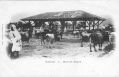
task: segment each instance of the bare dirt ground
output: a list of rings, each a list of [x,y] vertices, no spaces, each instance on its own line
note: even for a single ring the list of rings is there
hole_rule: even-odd
[[[4,55],[2,53],[0,60],[0,77],[119,77],[119,72],[118,74],[119,68],[119,64],[118,59],[119,61],[118,54],[116,53],[114,53],[118,55],[116,56],[109,57],[112,55],[107,54],[102,57],[99,57],[100,55],[104,53],[104,51],[99,51],[99,49],[96,53],[93,49],[93,52],[90,52],[89,47],[89,43],[85,43],[84,46],[85,47],[80,47],[80,40],[79,38],[75,38],[72,36],[71,35],[67,36],[64,35],[62,40],[60,41],[62,42],[55,42],[54,44],[50,44],[49,47],[47,44],[43,45],[40,44],[40,39],[38,39],[34,38],[30,39],[29,43],[24,43],[23,46],[23,51],[20,52],[20,56],[18,59],[14,59],[12,60],[7,57],[5,51],[4,53],[3,51]],[[103,46],[103,49],[106,44],[106,42]]]
[[[21,53],[20,51],[20,58],[29,57],[35,57],[33,56],[41,58],[43,57],[48,58],[57,58],[72,57],[99,57],[106,52],[102,51],[99,51],[98,49],[98,45],[97,48],[97,52],[94,51],[93,46],[92,48],[93,52],[90,52],[90,47],[88,42],[83,44],[85,45],[82,47],[80,47],[80,38],[75,37],[71,35],[65,36],[67,35],[64,35],[62,40],[60,41],[62,42],[56,42],[53,44],[47,44],[49,43],[43,44],[41,46],[40,39],[38,39],[34,38],[30,39],[29,43],[23,43],[23,49]],[[105,47],[106,43],[104,43],[103,45],[103,49]]]

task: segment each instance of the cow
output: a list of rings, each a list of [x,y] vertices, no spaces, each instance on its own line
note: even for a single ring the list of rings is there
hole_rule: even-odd
[[[96,31],[96,32],[91,33],[89,37],[90,41],[90,52],[92,52],[91,45],[93,43],[94,50],[97,51],[95,47],[98,43],[99,47],[99,50],[103,51],[102,50],[102,45],[104,41],[103,40],[103,36],[101,32],[100,31]]]
[[[83,47],[83,42],[89,42],[89,39],[90,33],[89,33],[86,31],[80,31],[81,41],[81,47]]]
[[[62,33],[62,32],[54,30],[53,32],[55,41],[61,41]]]
[[[49,41],[52,45],[55,40],[55,38],[54,34],[50,33],[48,33],[47,35],[46,33],[47,41],[48,43]]]
[[[81,32],[78,31],[73,31],[74,39],[76,35],[78,39],[79,36],[79,33]]]
[[[103,36],[103,42],[109,42],[109,31],[101,31],[101,32]]]
[[[20,32],[21,36],[22,43],[23,42],[29,42],[30,37],[29,36],[29,32],[27,31],[25,32]]]
[[[48,33],[44,32],[41,32],[40,34],[41,44],[44,43],[45,44],[44,40],[45,42],[45,38],[46,39],[49,37],[45,35]]]
[[[42,29],[42,31],[40,31],[40,35],[41,43],[42,45],[44,43],[45,45],[45,39],[47,43],[48,42],[49,42],[50,39],[52,39],[52,35],[54,39],[54,35],[51,30],[47,29]]]

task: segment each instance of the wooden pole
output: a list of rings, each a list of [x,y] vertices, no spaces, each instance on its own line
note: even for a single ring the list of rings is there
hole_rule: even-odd
[[[62,32],[64,32],[64,25],[65,21],[60,21],[61,25]]]
[[[87,24],[89,25],[89,31],[90,29],[90,21],[88,22],[87,20]]]
[[[53,26],[54,28],[53,22],[52,20],[51,23],[51,29],[53,32]]]
[[[93,21],[90,21],[90,26],[93,26],[93,30],[94,30],[94,26]]]
[[[45,21],[43,21],[42,23],[43,25],[43,29],[45,25]]]
[[[90,30],[90,20],[89,22],[89,32]]]
[[[52,26],[53,22],[51,21],[48,22],[51,30],[52,30]]]
[[[39,27],[41,27],[43,22],[41,21],[39,21]]]
[[[78,21],[72,21],[73,27],[73,32],[75,30],[75,26],[77,22]]]
[[[94,21],[94,26],[98,25],[98,22],[100,21],[95,22],[97,21]]]
[[[86,31],[86,21],[84,21],[84,28]]]
[[[64,31],[64,28],[65,24],[64,26],[65,22],[66,21],[60,21],[61,25],[61,30],[63,35]],[[63,37],[61,34],[61,39]]]
[[[94,29],[95,24],[94,26],[95,22],[95,21],[93,21],[93,26],[92,24],[93,27],[93,31]]]
[[[103,21],[102,21],[98,24],[100,25]]]
[[[97,31],[99,28],[99,21],[98,19],[97,26]]]

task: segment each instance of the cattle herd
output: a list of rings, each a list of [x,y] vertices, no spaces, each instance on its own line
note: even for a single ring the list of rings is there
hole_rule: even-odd
[[[96,47],[94,46],[98,45],[99,46],[99,50],[103,51],[102,50],[102,46],[104,42],[107,42],[107,45],[114,45],[114,41],[115,37],[114,36],[114,32],[112,32],[108,30],[109,31],[98,29],[100,30],[94,30],[89,32],[84,30],[82,31],[77,32],[79,31],[77,31],[75,35],[74,33],[74,36],[77,35],[79,36],[80,34],[81,40],[81,47],[83,47],[83,42],[90,42],[90,52],[92,52],[92,48],[91,48],[93,44],[93,46],[95,51],[97,51]]]
[[[93,46],[95,51],[97,51],[95,47],[97,45],[99,45],[99,50],[102,50],[102,44],[105,42],[109,43],[107,44],[112,44],[113,41],[114,43],[114,32],[112,32],[108,30],[103,30],[99,29],[97,30],[93,30],[89,32],[90,31],[84,30],[73,31],[74,39],[76,35],[78,39],[79,35],[80,37],[81,43],[81,47],[83,47],[83,42],[90,42],[90,52],[92,51],[91,48],[92,44]],[[35,30],[35,34],[36,38],[40,38],[41,40],[41,44],[45,44],[45,42],[50,42],[51,44],[56,41],[61,41],[63,33],[61,31],[46,29],[39,29],[41,28]],[[24,42],[28,42],[30,37],[29,36],[30,34],[28,29],[26,32],[20,32],[20,33],[22,37],[22,41]]]
[[[82,30],[72,31],[73,36],[74,34],[74,38],[77,38],[75,37],[76,35],[78,39],[82,40],[81,41],[81,43],[80,47],[83,47],[83,43],[86,42],[90,42],[90,46],[89,48],[91,53],[92,51],[92,45],[95,51],[97,51],[96,47],[97,45],[99,46],[99,50],[102,51],[102,46],[105,41],[108,45],[112,45],[113,44],[114,46],[114,41],[115,37],[114,36],[114,32],[113,32],[109,30],[103,29],[104,30],[100,29],[92,30],[88,31],[90,30],[83,30],[85,29]],[[36,28],[34,31],[34,34],[35,38],[40,39],[41,44],[45,44],[47,42],[51,44],[56,43],[54,42],[59,41],[59,43],[62,39],[63,33],[61,30],[53,30],[41,27],[40,28]],[[23,31],[24,30],[19,30],[19,32],[21,35],[22,44],[24,42],[29,42],[30,38],[34,37],[33,36],[33,31],[29,28],[27,29]]]

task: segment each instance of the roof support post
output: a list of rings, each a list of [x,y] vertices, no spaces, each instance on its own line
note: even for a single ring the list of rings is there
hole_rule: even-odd
[[[61,25],[61,30],[63,35],[64,31],[65,21],[60,21]],[[61,37],[62,39],[62,34]]]
[[[38,21],[38,26],[41,27],[43,23],[43,21]]]
[[[60,21],[61,25],[62,32],[64,32],[65,21]]]
[[[30,20],[29,21],[29,37],[32,38],[33,27],[32,26]]]
[[[73,27],[73,32],[75,30],[75,26],[77,22],[78,21],[72,21]]]
[[[99,21],[98,19],[97,29],[99,29],[99,25],[105,20]]]
[[[97,25],[97,31],[99,28],[99,19],[96,25]]]
[[[39,27],[39,26],[38,23],[39,25],[38,21],[34,21],[35,25],[35,27]]]
[[[92,26],[94,31],[94,21],[92,20],[93,21],[89,21],[90,29],[88,30],[91,30],[91,26]]]
[[[85,30],[86,28],[86,21],[83,21],[83,24]]]
[[[89,30],[90,32],[90,28],[91,22],[90,21],[88,22],[87,20],[87,22],[89,26]]]
[[[92,21],[93,31],[95,26],[95,21]]]
[[[55,21],[53,21],[53,29],[56,30],[57,30],[57,27],[55,23],[57,22]]]
[[[95,20],[93,22],[93,31],[95,28],[96,24],[97,24]]]
[[[29,28],[31,28],[31,24],[30,19],[28,23],[29,23]]]
[[[51,30],[53,30],[53,21],[50,21],[48,22]]]
[[[89,20],[89,30],[90,32],[91,28],[90,25],[91,27],[91,22]]]
[[[97,24],[98,26],[99,21],[95,22],[97,21],[94,21],[94,28]]]
[[[44,29],[45,26],[45,21],[42,21],[42,25]]]
[[[55,30],[57,30],[58,26],[58,25],[55,24]],[[57,22],[56,20],[55,23]]]

